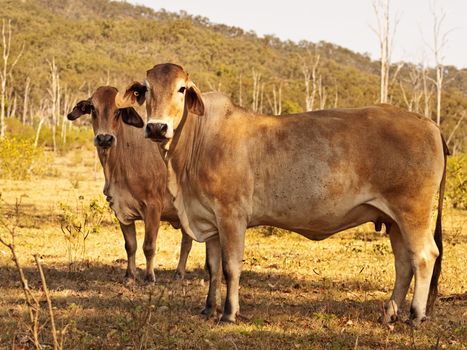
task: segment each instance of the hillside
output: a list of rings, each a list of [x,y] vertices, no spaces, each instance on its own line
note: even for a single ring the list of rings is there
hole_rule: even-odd
[[[32,115],[39,113],[40,105],[47,105],[47,90],[50,84],[50,71],[48,63],[53,57],[59,69],[62,89],[68,100],[84,98],[99,85],[110,84],[121,88],[130,80],[141,79],[147,69],[157,63],[171,61],[183,65],[203,91],[218,89],[230,95],[238,103],[251,108],[253,96],[254,74],[262,75],[257,82],[258,107],[264,112],[274,112],[274,89],[278,95],[279,86],[282,86],[282,113],[297,112],[305,109],[305,87],[303,75],[304,61],[310,68],[315,55],[321,55],[317,73],[321,76],[321,99],[317,91],[313,108],[350,107],[377,103],[379,96],[379,64],[368,57],[326,42],[319,43],[282,41],[273,36],[261,37],[238,28],[211,23],[208,19],[184,14],[175,14],[108,0],[34,0],[2,1],[0,17],[12,19],[13,35],[13,54],[25,44],[25,51],[13,73],[13,93],[18,99],[18,115],[21,111],[26,76],[31,78],[31,105]],[[467,69],[447,68],[447,87],[444,95],[442,129],[448,137],[467,105]],[[408,82],[411,65],[405,65],[391,89],[391,103],[405,107],[399,80],[403,81],[406,93],[410,94],[412,88]],[[467,129],[465,123],[457,131],[451,144],[461,150],[465,149]]]

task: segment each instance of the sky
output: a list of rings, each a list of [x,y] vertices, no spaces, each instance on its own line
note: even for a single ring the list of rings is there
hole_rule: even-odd
[[[162,8],[171,12],[185,11],[191,14],[206,17],[212,22],[239,27],[247,31],[254,30],[258,35],[273,34],[283,40],[289,39],[294,41],[307,40],[312,42],[327,41],[361,53],[369,53],[373,59],[379,59],[379,43],[376,35],[371,28],[376,26],[376,19],[371,0],[288,0],[284,1],[264,0],[237,0],[233,1],[211,0],[130,0],[131,3],[144,5],[158,10]],[[393,19],[398,18],[392,53],[392,62],[405,61],[433,65],[432,43],[433,39],[433,18],[432,14],[433,0],[390,0],[390,11]],[[445,11],[445,19],[442,26],[442,31],[447,33],[447,43],[443,51],[445,64],[467,69],[467,0],[435,0],[435,8]]]

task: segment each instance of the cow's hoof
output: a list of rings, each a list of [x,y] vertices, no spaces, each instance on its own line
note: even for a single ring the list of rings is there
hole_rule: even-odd
[[[183,280],[185,276],[185,272],[180,271],[176,271],[173,277],[174,280]]]
[[[227,314],[223,314],[220,320],[221,323],[235,323],[236,321],[236,316],[234,314],[228,315]]]
[[[134,285],[136,281],[136,279],[135,274],[127,271],[124,277],[124,282],[123,280],[124,285]]]
[[[156,280],[154,274],[149,274],[151,275],[146,275],[144,280],[146,284],[154,284]]]
[[[385,306],[383,315],[379,319],[382,324],[387,324],[396,322],[398,318],[398,308],[396,303],[392,300],[391,300],[387,302]]]
[[[136,276],[134,272],[127,270],[124,277],[126,281],[127,280],[133,280],[133,282],[136,278]]]
[[[209,319],[214,317],[218,314],[217,313],[216,307],[205,307],[201,312],[202,315],[207,319]]]
[[[427,320],[427,318],[428,317],[424,316],[420,318],[411,318],[406,321],[407,324],[413,328],[418,328],[421,324]]]
[[[382,324],[390,324],[396,322],[398,319],[398,315],[392,314],[394,315],[389,315],[385,313],[386,314],[382,315],[379,319],[379,322]]]

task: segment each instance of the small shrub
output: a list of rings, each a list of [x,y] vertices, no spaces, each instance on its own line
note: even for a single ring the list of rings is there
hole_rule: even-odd
[[[1,140],[0,141],[0,178],[7,178],[17,180],[21,180],[29,178],[32,175],[42,175],[46,170],[47,161],[42,147],[35,148],[32,139],[16,139],[16,138],[8,136]]]
[[[81,259],[85,259],[86,255],[86,241],[89,235],[99,233],[101,228],[101,224],[108,209],[106,204],[94,198],[89,202],[85,202],[84,197],[80,196],[78,199],[75,208],[65,203],[60,203],[61,212],[60,217],[60,223],[63,234],[67,244],[67,251],[70,269],[73,270],[77,262]]]
[[[467,209],[467,154],[461,154],[454,156],[448,157],[447,168],[447,172],[446,189],[445,194],[450,204],[453,208],[462,209]]]
[[[281,237],[286,236],[289,232],[287,230],[271,226],[261,226],[255,229],[255,230],[264,236],[277,236]]]
[[[22,123],[19,119],[13,118],[7,118],[5,119],[6,123],[6,128],[7,134],[15,137],[16,139],[21,140],[34,140],[35,136],[35,129],[30,125],[26,125]]]

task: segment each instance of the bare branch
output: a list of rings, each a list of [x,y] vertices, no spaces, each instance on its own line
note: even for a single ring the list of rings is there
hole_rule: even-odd
[[[37,254],[33,255],[33,256],[35,260],[37,268],[39,272],[41,280],[42,286],[47,303],[49,315],[51,326],[51,330],[53,342],[54,350],[60,349],[60,346],[57,337],[57,333],[55,324],[55,320],[51,300],[44,273],[41,264],[37,255]]]
[[[451,140],[464,118],[466,114],[465,115],[465,111],[464,111],[461,117],[456,124],[449,136],[446,142],[446,143],[448,146]]]

